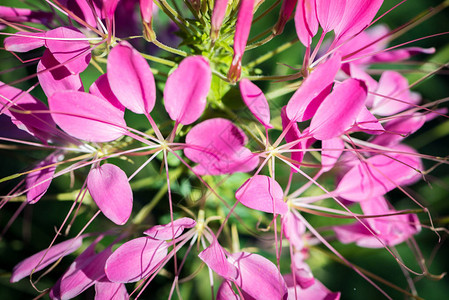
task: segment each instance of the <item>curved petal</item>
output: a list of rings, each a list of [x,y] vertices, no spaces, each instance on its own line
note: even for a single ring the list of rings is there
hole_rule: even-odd
[[[89,91],[90,94],[95,95],[99,97],[104,99],[109,102],[124,114],[125,108],[119,101],[113,93],[110,87],[109,82],[107,76],[107,74],[102,74],[104,75],[99,76],[97,80],[90,86]]]
[[[268,103],[262,91],[258,86],[254,84],[248,79],[245,78],[241,80],[239,85],[242,98],[244,102],[247,106],[251,112],[261,124],[267,128],[274,128],[270,123],[270,111]]]
[[[337,86],[334,90],[323,102],[318,109],[310,124],[310,132],[317,140],[324,140],[336,137],[344,133],[353,123],[364,105],[365,100],[367,96],[367,88],[364,82],[362,81],[350,78]]]
[[[220,276],[226,279],[232,280],[236,278],[238,273],[236,267],[229,262],[226,257],[225,253],[223,249],[219,244],[215,238],[211,245],[205,249],[198,255],[200,259],[204,261],[210,269],[211,269]]]
[[[30,190],[27,193],[27,202],[30,204],[34,204],[39,201],[46,192],[51,183],[53,177],[55,172],[56,166],[52,164],[56,163],[57,159],[55,155],[51,155],[36,165],[35,169],[38,170],[28,174],[26,178],[26,188]]]
[[[409,147],[404,145],[399,145],[394,148],[400,153],[391,153],[387,155],[376,155],[364,161],[358,161],[343,177],[339,183],[335,191],[340,196],[351,201],[364,201],[381,196],[398,186],[414,183],[422,175],[416,170],[421,170],[421,160],[417,155],[416,151]],[[400,152],[411,153],[409,154],[404,154]]]
[[[330,89],[338,70],[340,69],[341,63],[341,57],[337,54],[324,63],[320,65],[306,78],[302,84],[290,99],[286,110],[288,118],[294,121],[301,122],[309,119],[314,116],[319,106],[327,95],[330,93]]]
[[[307,47],[311,45],[312,39],[316,34],[318,30],[318,20],[316,14],[316,9],[315,0],[299,0],[298,2],[294,19],[295,21],[296,31],[299,39],[303,45]]]
[[[250,152],[251,151],[243,146],[247,143],[247,138],[243,131],[236,126],[231,121],[221,118],[213,118],[205,121],[193,127],[186,136],[186,142],[187,146],[184,150],[185,155],[191,160],[199,164],[195,170],[201,174],[209,174],[213,175],[234,173],[235,172],[247,172],[252,170],[258,165],[258,157]]]
[[[125,286],[123,283],[116,283],[105,281],[100,281],[95,284],[95,300],[125,300],[129,299],[129,296]]]
[[[39,82],[43,90],[48,98],[56,92],[65,91],[78,91],[83,92],[84,88],[79,74],[72,74],[65,66],[61,65],[54,57],[47,48],[38,64],[37,69],[37,74]]]
[[[195,220],[185,217],[176,220],[172,223],[169,223],[165,225],[157,225],[152,227],[144,232],[144,234],[154,239],[161,240],[171,240],[176,238],[181,235],[185,228],[193,228],[196,224]]]
[[[196,121],[202,114],[206,106],[206,98],[210,89],[212,74],[208,61],[201,56],[191,56],[186,58],[180,63],[178,68],[168,77],[164,90],[164,100],[165,107],[171,119],[176,121],[184,125],[190,124]]]
[[[119,225],[122,225],[126,223],[130,216],[132,211],[133,198],[132,191],[125,172],[118,167],[112,164],[103,164],[103,165],[90,171],[87,180],[87,187],[89,192],[99,208],[108,219]]]
[[[157,266],[167,255],[168,244],[164,241],[155,240],[148,237],[141,237],[127,242],[121,246],[110,256],[106,262],[105,271],[109,281],[125,283],[139,281],[152,273]]]
[[[83,236],[72,239],[53,245],[50,249],[46,249],[41,251],[26,259],[21,262],[14,267],[10,280],[12,282],[16,282],[29,275],[34,271],[35,272],[39,271],[43,269],[47,266],[56,261],[62,257],[68,255],[72,253],[82,246]]]
[[[5,38],[4,42],[4,46],[7,51],[16,52],[27,52],[41,47],[45,45],[45,39],[42,38],[45,37],[45,32],[30,33],[28,32],[22,32],[18,31],[15,35]]]
[[[267,299],[267,300],[276,299],[287,299],[287,286],[282,276],[277,268],[273,263],[262,256],[245,252],[239,252],[231,255],[228,259],[239,270],[239,274],[235,282],[243,291],[253,298],[262,300]]]
[[[108,56],[107,71],[107,75],[111,89],[119,101],[127,108],[137,114],[147,114],[151,112],[154,106],[156,98],[156,92],[154,78],[150,68],[145,59],[127,42],[122,42],[113,48]]]
[[[55,92],[49,99],[49,104],[53,119],[64,131],[77,138],[94,142],[106,142],[114,140],[122,136],[125,132],[126,125],[122,112],[111,104],[96,96],[78,91],[66,91],[64,92]]]
[[[58,28],[51,30],[46,33],[47,38],[45,42],[46,47],[47,47],[57,61],[62,64],[73,74],[78,74],[86,69],[91,59],[90,46],[89,41],[87,41],[85,35],[75,28],[69,27],[58,27]]]
[[[283,191],[279,184],[273,178],[263,175],[257,175],[247,180],[236,192],[235,197],[244,205],[250,208],[270,213],[280,214],[282,215],[286,214],[288,210],[288,206],[283,200]]]
[[[334,29],[341,21],[344,13],[347,0],[316,0],[317,17],[322,28],[324,32],[328,32]]]

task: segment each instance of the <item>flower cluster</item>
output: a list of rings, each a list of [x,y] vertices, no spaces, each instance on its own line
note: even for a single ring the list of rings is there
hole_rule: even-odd
[[[425,227],[438,233],[428,209],[417,201],[408,187],[424,179],[430,169],[447,162],[444,158],[421,154],[404,140],[433,119],[444,118],[448,110],[410,90],[413,86],[441,70],[442,65],[412,83],[399,71],[389,67],[378,74],[376,66],[416,62],[414,56],[429,57],[436,49],[403,44],[387,46],[397,35],[417,24],[421,17],[392,30],[381,24],[384,0],[288,0],[276,1],[246,0],[184,1],[147,0],[50,0],[25,8],[0,6],[0,32],[4,37],[4,49],[32,71],[23,78],[0,83],[1,118],[3,127],[0,138],[7,148],[45,150],[46,155],[24,171],[6,175],[0,181],[16,184],[1,200],[0,208],[16,200],[23,203],[4,229],[4,235],[25,206],[38,206],[57,192],[55,185],[69,192],[70,207],[62,224],[57,224],[56,236],[48,236],[48,247],[16,264],[9,280],[14,283],[28,276],[36,292],[54,299],[71,299],[95,286],[95,299],[122,299],[146,297],[158,275],[170,278],[168,290],[160,289],[161,297],[185,297],[187,281],[196,281],[204,293],[212,299],[340,299],[341,292],[330,290],[314,276],[313,257],[327,254],[347,265],[387,298],[391,298],[374,276],[352,263],[340,253],[341,244],[355,243],[354,247],[375,248],[390,254],[403,272],[409,287],[405,288],[386,282],[408,296],[419,299],[413,280],[425,276],[440,278],[429,272],[414,238]],[[395,246],[406,242],[417,255],[419,271],[402,259]],[[274,55],[293,48],[295,65],[276,70]],[[407,198],[410,209],[395,208],[396,198]],[[276,18],[274,25],[265,22],[262,34],[257,31],[264,18]],[[58,273],[51,284],[39,282],[41,277]],[[446,6],[447,1],[427,14],[435,14]],[[277,87],[270,92],[263,80]],[[14,66],[8,74],[13,74],[22,68]],[[47,270],[38,280],[34,273]],[[294,32],[294,41],[286,40]],[[59,266],[68,260],[67,268]]]

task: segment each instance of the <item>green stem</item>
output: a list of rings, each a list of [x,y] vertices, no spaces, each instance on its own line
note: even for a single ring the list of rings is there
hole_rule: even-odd
[[[153,40],[155,41],[152,41],[155,45],[161,49],[162,49],[171,53],[179,55],[185,57],[187,56],[187,53],[184,51],[173,48],[166,45],[162,43],[157,40]]]
[[[253,61],[248,63],[246,66],[251,69],[252,68],[264,62],[269,59],[275,55],[284,51],[299,41],[298,38],[294,38],[294,39],[286,43],[271,51],[270,51]]]
[[[172,62],[172,61],[157,57],[143,53],[139,52],[145,59],[156,62],[172,67],[176,65],[178,65],[174,62]]]
[[[159,1],[155,1],[156,5],[168,15],[170,19],[174,21],[180,28],[186,32],[190,32],[190,24],[185,20],[168,4],[166,0],[157,0]]]
[[[276,35],[272,33],[271,34],[262,40],[252,44],[248,45],[245,49],[247,51],[256,48],[265,44],[272,40]]]

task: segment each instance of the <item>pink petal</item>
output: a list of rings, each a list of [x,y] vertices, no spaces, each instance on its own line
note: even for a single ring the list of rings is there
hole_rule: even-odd
[[[241,0],[235,28],[234,43],[234,54],[230,69],[228,73],[228,78],[233,82],[239,81],[241,74],[241,60],[244,53],[245,49],[248,39],[251,27],[253,16],[253,12],[255,4],[255,0]]]
[[[126,125],[122,112],[111,104],[96,96],[81,92],[73,91],[67,91],[63,92],[56,92],[48,99],[52,116],[55,121],[64,131],[77,138],[94,142],[106,142],[114,140],[122,136],[125,132]]]
[[[86,69],[91,59],[90,46],[89,41],[87,41],[85,35],[77,29],[69,27],[58,27],[58,28],[48,31],[46,35],[47,38],[45,43],[47,47],[59,63],[64,64],[67,69],[73,74],[78,74]]]
[[[247,180],[236,192],[235,198],[244,205],[250,208],[270,213],[280,214],[282,215],[286,214],[288,210],[288,206],[283,200],[283,191],[279,184],[275,180],[270,177],[262,175],[257,175]]]
[[[125,285],[122,283],[116,283],[105,281],[100,281],[95,284],[95,300],[125,300],[129,299],[129,296],[126,289]]]
[[[324,32],[328,32],[332,30],[341,22],[345,9],[346,4],[346,0],[316,0],[317,17],[322,28]]]
[[[27,52],[41,47],[45,45],[45,40],[42,38],[45,37],[45,32],[32,33],[24,32],[17,32],[15,35],[5,38],[4,42],[5,50],[13,52]]]
[[[295,8],[296,4],[299,0],[283,0],[282,3],[281,9],[280,9],[278,21],[273,28],[273,33],[277,35],[281,34],[283,31],[287,22],[290,18]]]
[[[339,84],[329,96],[325,99],[316,112],[315,116],[312,119],[310,127],[310,132],[317,140],[324,140],[336,137],[342,134],[352,125],[363,106],[367,95],[367,88],[364,82],[350,78]]]
[[[410,93],[409,86],[407,79],[397,72],[393,71],[385,71],[380,78],[378,87],[376,91],[380,96],[376,95],[373,101],[373,108],[371,109],[371,113],[383,116],[389,116],[402,111],[412,106],[411,104],[417,104],[420,100],[420,96],[415,94]],[[394,99],[386,98],[381,96],[393,97]]]
[[[239,270],[239,274],[235,282],[244,292],[255,299],[285,299],[287,295],[287,287],[284,280],[276,266],[271,262],[262,256],[245,252],[239,252],[231,255],[228,259]]]
[[[0,103],[2,106],[1,112],[10,117],[12,122],[19,128],[28,132],[45,142],[50,139],[52,135],[56,133],[56,125],[52,118],[46,105],[26,92],[11,86],[4,84],[0,81]],[[24,113],[24,111],[28,111],[33,113]]]
[[[133,198],[132,191],[125,172],[118,167],[112,164],[104,164],[99,167],[91,170],[87,178],[87,187],[89,192],[99,208],[108,219],[119,225],[122,225],[126,223],[130,216],[132,211]]]
[[[39,271],[43,269],[47,266],[56,261],[60,258],[64,256],[68,255],[72,253],[82,246],[83,236],[72,239],[53,245],[49,250],[45,249],[24,260],[15,266],[13,270],[11,275],[10,282],[16,282],[29,275],[34,271],[35,272]]]
[[[419,115],[406,115],[390,121],[386,123],[385,128],[385,133],[374,138],[371,142],[378,145],[385,146],[392,146],[397,144],[401,141],[406,137],[415,132],[425,124],[426,120],[426,115],[417,114]]]
[[[77,16],[95,28],[97,25],[95,15],[91,8],[90,4],[92,4],[95,10],[96,15],[103,19],[104,17],[101,11],[102,4],[103,0],[97,0],[91,1],[81,0],[66,0],[62,1],[60,0],[59,2],[66,7]]]
[[[242,98],[244,102],[247,106],[251,112],[261,124],[267,128],[274,128],[270,123],[270,111],[268,103],[263,93],[260,88],[249,80],[245,78],[240,81],[240,90]]]
[[[156,92],[154,78],[150,68],[144,58],[127,42],[122,42],[111,50],[108,58],[107,69],[107,75],[111,89],[120,102],[127,108],[135,113],[142,114],[147,114],[151,112],[154,106],[156,98]]]
[[[344,148],[345,148],[343,140],[341,138],[337,137],[338,138],[334,138],[322,141],[322,149],[323,147],[321,159],[322,169],[323,172],[326,172],[332,169],[342,153]]]
[[[125,108],[119,101],[113,93],[110,87],[108,79],[106,74],[102,74],[104,75],[99,76],[97,80],[93,83],[89,89],[89,93],[104,99],[110,103],[124,114]]]
[[[184,59],[176,70],[168,77],[164,90],[164,100],[165,107],[171,119],[176,121],[184,125],[190,124],[196,121],[202,114],[206,106],[206,98],[210,88],[212,77],[212,73],[208,61],[201,56],[191,56]]]
[[[240,300],[240,297],[233,291],[231,283],[227,280],[224,280],[220,286],[217,292],[217,296],[216,299],[219,300]]]
[[[378,120],[366,107],[367,106],[363,106],[358,116],[357,117],[356,122],[352,129],[350,130],[357,131],[362,131],[371,134],[375,135],[380,134],[384,132],[384,128],[383,127]]]
[[[211,22],[211,36],[212,40],[216,40],[218,38],[219,32],[223,22],[226,12],[229,0],[216,0],[214,3],[214,8],[212,13]]]
[[[282,229],[286,238],[293,245],[294,245],[297,250],[303,249],[304,245],[304,241],[303,236],[306,230],[305,224],[298,219],[292,212],[288,211],[286,215],[282,218]]]
[[[334,78],[341,65],[341,58],[339,55],[335,55],[327,61],[316,68],[304,81],[291,98],[287,106],[287,115],[290,120],[301,122],[309,119],[314,116],[316,111],[321,103],[330,91],[330,87],[334,80]]]
[[[51,299],[71,299],[77,296],[100,280],[105,277],[105,272],[104,270],[106,261],[111,254],[111,249],[107,248],[96,255],[93,248],[89,247],[86,251],[81,254],[70,266],[68,270],[64,274],[52,288],[49,295]],[[95,247],[95,244],[90,245]]]
[[[176,238],[181,235],[185,228],[192,228],[197,224],[194,220],[190,218],[185,217],[176,220],[172,223],[164,225],[157,225],[152,227],[144,232],[144,234],[154,239],[161,240],[171,240]],[[174,236],[173,234],[174,231]]]
[[[35,169],[43,168],[42,170],[36,171],[28,174],[26,178],[26,188],[29,189],[27,193],[27,200],[28,204],[34,204],[39,201],[46,192],[51,183],[53,177],[55,172],[56,166],[46,167],[53,164],[57,162],[56,155],[51,155],[36,165]]]
[[[296,31],[299,39],[303,45],[307,47],[311,45],[312,39],[316,34],[318,30],[318,20],[316,15],[316,11],[315,0],[299,0],[297,6],[295,17],[295,21]]]
[[[428,48],[412,47],[408,47],[406,48],[391,50],[386,52],[382,52],[375,55],[371,58],[372,63],[373,62],[394,62],[399,61],[406,60],[415,55],[420,54],[431,54],[435,53],[435,48]]]
[[[155,269],[164,259],[167,255],[168,244],[164,241],[155,240],[148,237],[141,237],[127,242],[118,248],[109,258],[106,263],[105,270],[107,276],[110,281],[125,283],[138,281],[146,277],[156,270]]]
[[[37,69],[37,74],[41,87],[48,98],[56,92],[65,91],[78,91],[83,92],[84,88],[79,74],[72,74],[66,67],[62,65],[56,60],[47,48],[38,64]]]
[[[296,299],[295,297],[305,300],[340,300],[340,292],[332,292],[327,289],[319,280],[315,280],[313,285],[307,288],[302,288],[297,284],[293,280],[293,276],[290,274],[284,276],[286,282],[288,287],[288,299]]]
[[[48,22],[52,20],[53,14],[48,12],[40,11],[34,11],[29,9],[21,8],[10,7],[0,6],[0,18],[4,19],[11,22],[28,22],[37,23],[48,24]]]
[[[204,250],[198,255],[200,259],[206,263],[208,267],[220,276],[226,279],[232,280],[236,278],[238,274],[235,266],[230,263],[227,259],[223,248],[219,244],[215,238],[211,245]]]
[[[367,27],[373,19],[376,14],[381,6],[384,0],[352,0],[346,2],[344,14],[334,29],[337,39],[342,40],[345,38],[348,38],[358,33]]]
[[[103,0],[103,10],[106,18],[108,19],[112,19],[114,15],[119,0]]]
[[[247,138],[243,131],[236,126],[231,121],[220,118],[216,118],[207,120],[193,127],[186,136],[186,142],[187,146],[184,150],[185,155],[191,160],[200,164],[194,169],[200,174],[209,174],[213,175],[234,173],[235,172],[248,172],[254,169],[258,163],[258,157],[243,146],[247,143]]]
[[[401,152],[412,153],[409,155],[398,153],[388,153],[389,157],[382,155],[376,155],[366,160],[366,162],[358,161],[343,177],[339,183],[335,191],[340,196],[351,201],[364,201],[381,196],[398,186],[413,183],[422,176],[415,170],[421,170],[421,162],[415,150],[407,146],[399,145],[395,149]]]

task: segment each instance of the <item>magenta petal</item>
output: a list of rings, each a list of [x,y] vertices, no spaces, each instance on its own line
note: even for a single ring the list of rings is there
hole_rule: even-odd
[[[196,121],[202,114],[206,106],[206,98],[210,89],[212,74],[208,61],[201,56],[191,56],[186,58],[180,63],[178,68],[168,77],[164,90],[164,100],[165,107],[171,119],[176,121],[184,125],[190,124]]]
[[[217,296],[216,299],[219,300],[240,300],[240,297],[234,292],[232,288],[232,284],[227,280],[224,280],[220,286],[217,292]]]
[[[47,48],[38,64],[37,69],[37,74],[39,81],[42,88],[48,98],[56,92],[66,91],[79,91],[83,92],[84,88],[79,74],[72,74],[66,67],[62,65],[56,60]]]
[[[288,210],[288,206],[283,200],[283,191],[279,184],[275,180],[270,177],[262,175],[257,175],[247,180],[236,192],[235,198],[244,205],[250,208],[270,213],[280,214],[282,215],[286,214]]]
[[[13,52],[27,52],[41,47],[45,45],[45,39],[42,38],[45,37],[45,32],[32,33],[24,32],[17,32],[15,35],[5,38],[4,42],[5,50]]]
[[[139,281],[152,273],[159,264],[167,255],[168,244],[164,241],[155,240],[148,237],[141,237],[127,242],[118,248],[109,258],[106,263],[105,270],[107,276],[110,281],[126,283]]]
[[[367,96],[367,88],[364,82],[362,81],[350,78],[337,86],[334,90],[323,102],[318,109],[315,115],[312,119],[310,127],[310,132],[317,140],[324,140],[336,137],[344,133],[354,122],[360,111],[364,105],[364,102]]]
[[[53,16],[54,15],[50,12],[38,11],[34,11],[29,9],[12,7],[0,6],[0,18],[4,19],[11,22],[27,22],[47,24],[52,20]]]
[[[324,32],[328,32],[334,29],[342,20],[345,9],[346,4],[346,0],[316,0],[317,17],[322,28]]]
[[[366,107],[367,106],[363,106],[358,116],[357,115],[356,123],[353,127],[352,130],[357,131],[362,131],[371,134],[375,135],[380,134],[384,132],[384,128],[383,127],[377,119]]]
[[[343,140],[341,138],[337,137],[332,139],[322,141],[322,162],[321,160],[322,166],[322,172],[326,172],[332,169],[345,148]]]
[[[125,108],[119,101],[113,93],[110,87],[109,82],[107,76],[107,74],[102,74],[104,75],[99,76],[97,80],[90,86],[89,91],[90,94],[95,95],[99,97],[104,99],[109,102],[124,114]]]
[[[255,299],[265,299],[269,300],[274,299],[287,299],[287,287],[285,282],[276,266],[273,263],[262,256],[245,252],[239,252],[231,255],[228,259],[239,270],[239,274],[235,282],[244,292]]]
[[[295,16],[295,21],[296,31],[299,39],[303,45],[307,47],[311,45],[312,39],[316,34],[318,30],[318,20],[316,14],[316,9],[315,0],[299,0],[297,6]]]
[[[381,6],[384,0],[349,0],[351,1],[346,1],[345,10],[343,15],[336,27],[334,29],[337,39],[342,40],[345,38],[348,38],[358,33],[367,27],[374,17]]]
[[[397,186],[410,184],[419,179],[421,175],[417,170],[421,170],[421,162],[414,149],[404,145],[399,145],[394,148],[400,152],[406,152],[411,154],[391,153],[387,156],[383,155],[376,155],[364,161],[358,161],[343,177],[339,183],[335,191],[340,196],[351,201],[365,201],[383,195]]]
[[[247,138],[243,131],[236,126],[231,121],[220,118],[215,118],[203,122],[193,127],[186,136],[186,142],[187,146],[184,150],[185,155],[191,160],[200,164],[194,168],[200,174],[209,174],[213,175],[234,173],[237,172],[248,172],[254,169],[258,163],[258,157],[249,150],[243,146],[247,143]]]
[[[315,280],[313,285],[312,285],[307,288],[300,288],[299,284],[295,283],[291,274],[284,275],[284,277],[288,287],[288,299],[296,299],[295,296],[299,299],[306,300],[340,300],[340,292],[332,292],[327,289],[319,280]]]
[[[83,236],[68,240],[52,246],[49,250],[45,249],[24,260],[15,266],[12,273],[10,280],[12,282],[16,282],[29,275],[34,271],[35,272],[39,271],[43,269],[47,266],[56,261],[62,257],[70,254],[77,250],[82,244]]]
[[[270,123],[270,111],[269,106],[264,94],[257,85],[254,84],[249,80],[245,78],[240,81],[240,91],[244,102],[247,106],[251,112],[261,124],[267,128],[274,128]]]
[[[335,76],[341,65],[341,59],[340,55],[335,55],[324,63],[320,65],[306,78],[302,84],[294,94],[289,101],[286,112],[289,119],[295,121],[299,122],[307,120],[313,116],[321,103],[330,91],[329,89],[334,80]],[[324,92],[326,93],[320,96]]]
[[[34,204],[41,199],[41,198],[46,192],[51,183],[53,177],[55,172],[56,166],[49,166],[57,162],[55,155],[51,155],[36,165],[35,169],[43,169],[28,174],[26,178],[26,188],[29,189],[27,193],[27,202],[30,204]]]
[[[306,230],[305,224],[295,216],[292,212],[288,211],[286,215],[282,218],[282,229],[286,238],[293,245],[299,250],[303,249],[304,245],[304,241],[303,236]]]
[[[195,226],[196,222],[190,218],[185,217],[176,220],[172,223],[164,225],[157,225],[152,227],[144,232],[144,234],[154,239],[161,240],[170,240],[176,238],[181,235],[185,228],[191,228]],[[174,231],[174,236],[173,234]]]
[[[105,281],[100,281],[95,284],[95,300],[125,300],[129,299],[129,296],[126,289],[125,285],[122,283],[117,283]]]
[[[127,42],[122,42],[111,50],[108,58],[107,69],[107,75],[111,89],[119,101],[127,108],[137,114],[147,114],[151,112],[154,106],[156,98],[156,92],[154,78],[150,68],[145,59]]]
[[[122,225],[126,223],[130,216],[132,211],[133,198],[132,191],[125,172],[118,167],[112,164],[104,164],[99,167],[91,170],[87,178],[87,187],[92,197],[100,209],[106,217],[118,225]]]
[[[385,124],[385,133],[382,134],[374,138],[371,142],[378,145],[385,146],[390,146],[398,144],[402,140],[406,137],[413,133],[423,126],[426,121],[427,115],[417,114],[419,115],[408,115],[394,119]]]
[[[393,71],[385,71],[380,78],[378,87],[373,102],[373,108],[371,109],[371,113],[383,116],[389,116],[402,111],[412,106],[412,104],[416,104],[420,101],[420,97],[418,94],[410,93],[409,86],[407,79],[397,72]]]
[[[12,122],[19,128],[28,132],[38,138],[46,142],[51,136],[57,132],[55,124],[46,105],[26,92],[11,86],[4,84],[0,81],[0,104],[2,107],[1,112],[10,117]],[[24,111],[28,111],[33,113],[24,113]],[[10,111],[9,108],[13,108]]]
[[[214,3],[214,8],[212,13],[211,22],[211,39],[216,40],[219,34],[219,32],[226,14],[226,12],[229,0],[216,0]]]
[[[54,300],[72,299],[93,285],[98,281],[105,277],[105,273],[104,269],[106,260],[111,256],[111,249],[107,248],[96,255],[94,249],[95,244],[92,244],[89,248],[84,251],[70,266],[64,274],[53,287],[50,292],[50,298]]]
[[[77,138],[94,142],[106,142],[114,140],[122,136],[125,132],[126,125],[122,112],[111,104],[96,96],[82,92],[72,91],[67,91],[63,92],[56,92],[48,99],[52,116],[55,121],[64,131]]]
[[[236,267],[229,262],[226,257],[225,253],[223,249],[219,244],[215,238],[211,245],[204,250],[198,255],[200,259],[204,261],[210,269],[211,269],[220,276],[226,279],[231,280],[235,279],[238,273]]]
[[[69,27],[61,27],[48,31],[46,35],[46,46],[50,51],[58,62],[64,64],[67,69],[73,74],[78,74],[86,69],[91,59],[90,46],[89,41],[87,41],[85,35],[77,29]]]

